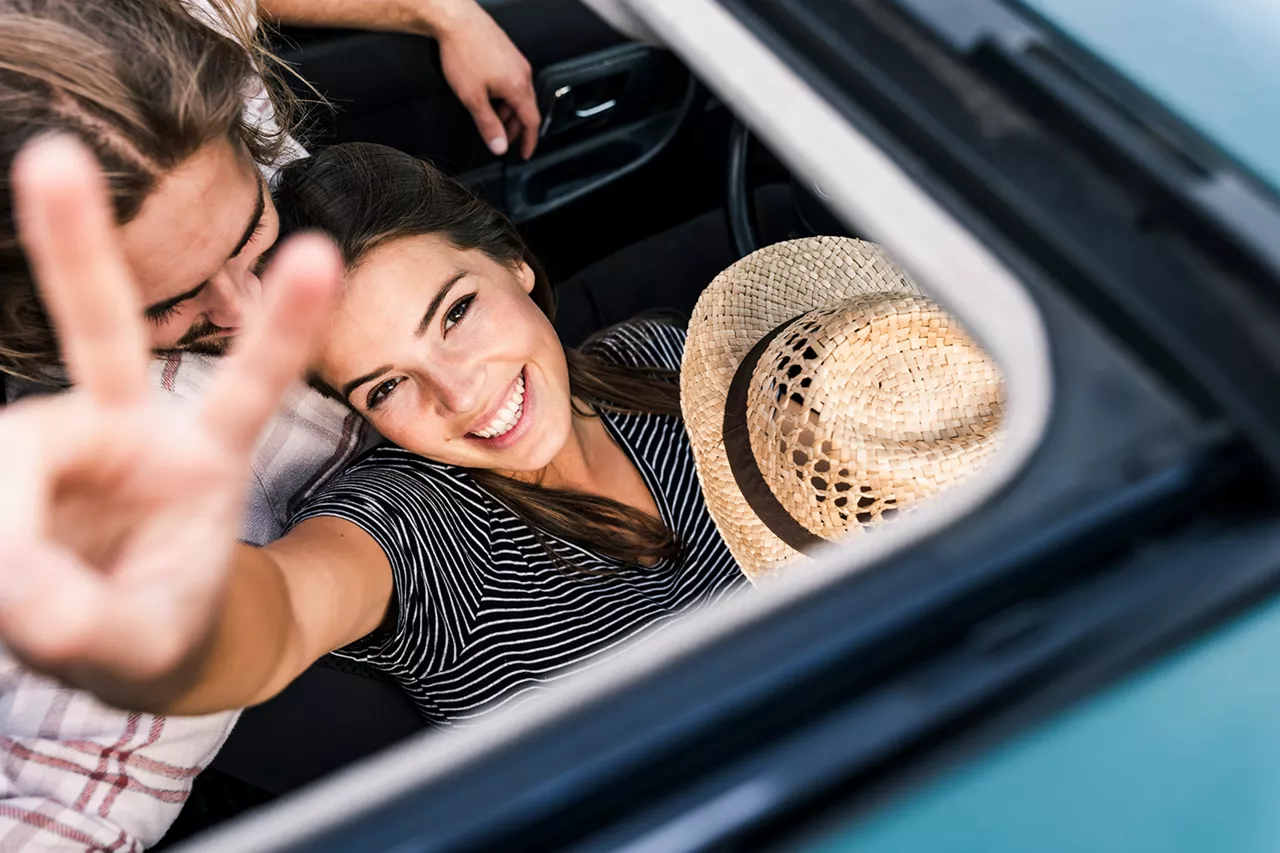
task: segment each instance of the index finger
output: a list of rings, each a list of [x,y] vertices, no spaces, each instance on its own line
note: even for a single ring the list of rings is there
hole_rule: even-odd
[[[202,418],[238,452],[249,453],[263,427],[276,410],[287,388],[300,377],[331,308],[342,264],[333,243],[315,234],[292,238],[274,262],[264,285],[269,297],[266,309],[254,324],[243,333],[225,360],[203,403]]]
[[[28,260],[57,333],[64,363],[74,383],[85,388],[98,402],[109,405],[132,402],[146,395],[148,350],[138,294],[119,247],[108,202],[106,188],[95,159],[81,143],[69,137],[48,137],[30,142],[18,153],[13,166],[13,195],[18,229]]]
[[[541,124],[541,120],[536,98],[531,86],[527,86],[523,96],[516,98],[514,104],[517,115],[523,125],[523,137],[521,151],[523,159],[528,160],[535,151],[538,140]]]

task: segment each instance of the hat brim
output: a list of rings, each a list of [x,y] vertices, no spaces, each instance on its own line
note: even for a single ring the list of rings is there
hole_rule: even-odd
[[[731,382],[743,358],[762,337],[786,321],[819,307],[840,303],[857,296],[892,295],[921,295],[918,286],[876,245],[851,238],[813,237],[776,244],[756,251],[719,274],[701,295],[690,321],[681,372],[681,408],[708,509],[720,533],[745,575],[754,582],[797,560],[799,555],[768,529],[748,507],[731,471],[723,439],[725,406]]]

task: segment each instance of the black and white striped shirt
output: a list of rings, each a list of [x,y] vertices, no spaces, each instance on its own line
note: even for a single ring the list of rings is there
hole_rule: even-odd
[[[531,529],[462,470],[389,446],[374,450],[325,487],[293,521],[325,515],[343,518],[361,527],[382,547],[393,569],[396,607],[394,623],[337,652],[385,670],[402,684],[431,724],[464,725],[485,712],[550,687],[573,669],[603,665],[637,634],[650,635],[682,614],[698,611],[741,590],[746,583],[706,511],[684,425],[674,416],[601,414],[607,429],[637,466],[666,523],[682,542],[681,556],[649,567],[625,565],[546,534],[542,538],[575,568],[570,570],[550,557]],[[617,363],[679,369],[685,331],[656,321],[636,321],[613,329],[587,347],[594,356]]]

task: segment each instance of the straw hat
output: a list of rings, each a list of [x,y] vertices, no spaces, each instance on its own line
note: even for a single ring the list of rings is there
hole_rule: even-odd
[[[699,299],[690,324],[681,373],[682,410],[708,507],[723,537],[747,577],[754,581],[796,561],[818,544],[863,534],[980,468],[998,445],[1003,386],[994,362],[875,245],[850,238],[816,237],[773,245],[745,257],[717,277]]]

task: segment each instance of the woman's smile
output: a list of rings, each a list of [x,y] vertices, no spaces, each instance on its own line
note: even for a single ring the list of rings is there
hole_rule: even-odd
[[[500,450],[514,445],[529,433],[533,419],[534,397],[532,385],[528,379],[528,370],[526,366],[521,371],[494,409],[477,421],[481,426],[468,432],[466,437],[492,450]]]
[[[525,387],[523,368],[521,373],[507,390],[505,401],[500,401],[496,414],[491,410],[489,414],[479,420],[485,424],[482,428],[470,430],[469,434],[482,439],[491,439],[506,434],[519,420],[522,412]]]
[[[546,314],[530,296],[537,277],[529,264],[497,261],[477,249],[460,249],[432,233],[393,240],[368,251],[347,275],[345,290],[317,366],[318,378],[369,419],[386,440],[441,463],[508,472],[540,472],[564,449],[573,429],[572,402],[564,351]]]

